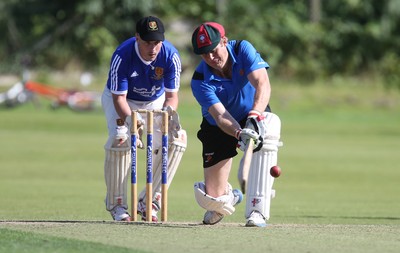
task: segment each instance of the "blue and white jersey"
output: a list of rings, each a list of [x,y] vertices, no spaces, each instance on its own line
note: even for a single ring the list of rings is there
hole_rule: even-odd
[[[163,40],[161,49],[156,59],[152,62],[148,62],[141,58],[135,36],[121,43],[114,53],[111,59],[110,69],[107,84],[107,88],[114,94],[127,94],[127,99],[139,101],[152,101],[158,98],[166,91],[171,92],[175,92],[179,90],[181,69],[181,62],[178,50],[167,40]]]
[[[234,39],[227,44],[227,49],[232,60],[232,79],[225,79],[213,74],[210,67],[202,60],[196,69],[191,81],[191,87],[193,95],[199,103],[201,107],[203,117],[212,125],[216,125],[216,122],[208,111],[209,107],[217,103],[221,102],[234,119],[238,121],[244,119],[252,108],[254,100],[255,89],[248,80],[247,75],[256,70],[262,68],[269,68],[268,63],[264,61],[254,47],[248,41],[242,40],[236,54],[234,49],[236,42]]]

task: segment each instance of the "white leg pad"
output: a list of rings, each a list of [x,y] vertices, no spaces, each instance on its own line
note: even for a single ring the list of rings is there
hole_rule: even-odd
[[[129,170],[131,161],[130,148],[130,143],[129,139],[120,147],[115,147],[115,145],[111,145],[114,140],[111,137],[105,146],[105,154],[104,173],[107,190],[106,201],[106,208],[108,211],[112,210],[115,206],[119,205],[127,209],[127,183]]]
[[[168,156],[167,185],[168,189],[172,181],[178,168],[184,152],[185,152],[187,145],[187,138],[186,131],[181,129],[179,132],[178,138],[173,137],[174,136],[169,135],[169,140],[172,136],[172,141],[169,141]],[[156,193],[158,197],[161,190],[162,158],[162,153],[157,151],[159,151],[162,149],[157,149],[153,155],[153,163],[154,167],[153,174],[153,198],[155,201]],[[146,192],[144,188],[139,195],[139,200],[145,201],[145,196]]]
[[[280,137],[281,122],[278,116],[272,113],[264,113],[266,117],[265,120],[265,129],[260,129],[260,133],[264,138],[262,149],[253,154],[248,177],[246,204],[246,210],[245,217],[248,218],[252,211],[258,211],[268,220],[270,216],[270,208],[271,198],[275,193],[272,187],[275,179],[270,174],[270,168],[275,165],[277,165],[278,151],[278,147],[282,145],[279,141]]]
[[[195,197],[198,204],[203,208],[208,211],[214,211],[224,215],[230,215],[234,213],[235,209],[233,205],[234,197],[232,190],[232,186],[228,183],[228,191],[226,195],[223,195],[216,198],[209,195],[205,192],[205,186],[204,182],[195,182],[194,187]]]
[[[185,130],[180,130],[181,134],[179,139],[175,138],[169,145],[168,152],[168,165],[167,178],[167,182],[168,188],[174,177],[187,146],[187,138]],[[161,185],[162,163],[162,156],[160,151],[154,157],[154,162],[155,168],[154,172],[153,189],[158,192],[161,191]]]

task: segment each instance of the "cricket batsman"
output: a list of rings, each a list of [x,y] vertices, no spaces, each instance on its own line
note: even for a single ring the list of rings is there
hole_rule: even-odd
[[[270,216],[270,205],[273,191],[272,187],[274,179],[269,172],[269,168],[276,165],[280,134],[281,123],[279,117],[270,110],[269,104],[271,88],[267,71],[269,67],[251,43],[244,40],[228,40],[223,25],[213,22],[205,22],[197,27],[192,35],[193,52],[201,57],[201,61],[195,70],[191,82],[192,93],[200,105],[203,119],[197,135],[202,144],[202,152],[204,176],[204,182],[195,182],[194,187],[195,197],[199,205],[206,210],[203,220],[204,224],[212,225],[218,223],[226,216],[234,213],[236,205],[242,201],[243,196],[241,191],[233,188],[228,181],[232,166],[232,160],[237,154],[237,147],[244,152],[250,144],[252,156],[248,175],[240,174],[238,180],[247,180],[246,197],[245,225],[249,227],[264,227]]]

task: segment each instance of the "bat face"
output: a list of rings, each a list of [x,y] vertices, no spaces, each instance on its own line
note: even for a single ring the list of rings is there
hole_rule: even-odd
[[[248,175],[251,163],[253,151],[254,142],[252,141],[250,141],[245,151],[243,158],[243,163],[241,163],[242,167],[242,172],[240,176],[239,180],[241,183],[241,189],[244,195],[246,191]]]

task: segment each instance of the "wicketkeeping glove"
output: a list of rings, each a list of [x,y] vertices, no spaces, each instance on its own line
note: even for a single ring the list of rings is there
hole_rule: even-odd
[[[162,109],[163,111],[167,111],[169,116],[168,126],[169,134],[176,138],[179,138],[179,132],[181,129],[180,121],[178,113],[170,106],[167,106]]]
[[[121,119],[117,119],[117,124],[116,131],[117,133],[115,138],[117,139],[115,140],[119,140],[120,145],[121,144],[126,141],[129,137],[128,131],[129,131],[128,127],[126,126],[124,121]]]
[[[136,141],[137,144],[136,145],[138,148],[143,149],[144,147],[143,141],[142,140],[145,122],[145,121],[140,113],[137,113],[137,119],[136,123],[138,132],[138,135]],[[125,121],[125,126],[130,129],[128,129],[129,132],[132,124],[132,116],[127,116],[126,120]],[[125,130],[121,129],[121,133],[122,132]],[[117,131],[118,133],[118,128]],[[130,124],[127,124],[128,123]]]

